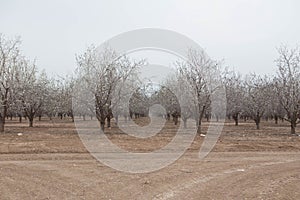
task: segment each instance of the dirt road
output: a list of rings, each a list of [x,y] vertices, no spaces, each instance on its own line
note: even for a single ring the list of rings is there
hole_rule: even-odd
[[[237,127],[227,124],[224,128],[223,133],[213,151],[203,160],[198,160],[198,153],[203,138],[198,136],[185,154],[173,164],[158,171],[142,174],[131,174],[114,170],[94,159],[85,149],[77,135],[72,124],[68,123],[55,124],[49,129],[49,124],[40,122],[37,127],[33,128],[20,127],[13,124],[8,129],[8,133],[0,135],[0,199],[148,199],[300,199],[300,137],[287,135],[288,126],[274,127],[265,125],[263,129],[258,131],[253,128],[253,124],[242,124]],[[138,142],[125,135],[112,133],[109,138],[123,148],[134,151],[146,151],[162,145],[171,139],[170,133],[164,133],[148,140],[142,140]],[[22,137],[16,134],[22,131]]]
[[[174,164],[158,171],[146,174],[130,174],[116,171],[96,161],[88,154],[41,154],[37,155],[31,154],[24,155],[16,154],[0,155],[0,195],[1,199],[300,199],[300,153],[277,152],[267,153],[251,152],[211,153],[205,160],[199,161],[196,154],[191,152],[184,156]]]

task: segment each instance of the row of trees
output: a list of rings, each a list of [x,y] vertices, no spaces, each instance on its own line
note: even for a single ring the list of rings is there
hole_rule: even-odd
[[[138,80],[136,75],[138,70],[144,63],[143,61],[131,63],[129,59],[125,58],[126,62],[112,50],[107,49],[99,54],[103,56],[100,60],[104,60],[108,62],[99,64],[91,63],[92,58],[96,58],[95,54],[99,55],[96,49],[90,49],[86,52],[84,62],[79,62],[79,68],[82,76],[78,78],[89,77],[86,79],[91,81],[91,74],[98,74],[92,78],[99,82],[91,88],[102,88],[99,96],[100,89],[93,90],[93,93],[96,99],[105,97],[104,103],[96,103],[96,108],[102,111],[105,110],[105,114],[96,114],[102,117],[97,117],[104,128],[105,119],[109,118],[113,116],[118,119],[118,116],[122,115],[126,116],[140,113],[147,114],[149,107],[154,104],[159,104],[163,105],[166,111],[166,119],[172,117],[176,125],[180,116],[185,126],[187,119],[192,118],[197,120],[198,132],[201,133],[201,122],[204,117],[209,118],[214,117],[218,120],[221,115],[218,109],[212,111],[212,94],[222,86],[226,92],[226,97],[223,101],[227,100],[226,109],[226,114],[228,118],[233,118],[237,126],[240,118],[253,120],[259,130],[261,118],[273,118],[277,124],[279,119],[285,120],[291,123],[291,133],[295,135],[297,122],[299,124],[300,112],[300,51],[298,48],[290,49],[284,46],[278,49],[279,56],[276,62],[278,69],[277,75],[273,77],[267,76],[261,76],[254,73],[243,76],[235,72],[227,69],[222,70],[220,63],[209,58],[203,51],[198,51],[193,49],[189,49],[187,61],[179,62],[175,62],[176,70],[176,74],[170,77],[162,83],[151,95],[147,89],[140,89],[148,86],[139,86],[137,90],[133,85],[140,83],[131,80]],[[113,92],[121,81],[122,87],[118,88],[117,100],[121,102],[127,102],[131,96],[129,107],[114,108],[123,105],[113,101]],[[103,78],[98,79],[96,78],[109,75],[116,82],[108,81]],[[130,94],[128,98],[123,98],[125,94],[121,92],[127,86],[126,94]],[[220,78],[223,85],[215,84]],[[99,74],[90,69],[100,70]],[[112,110],[118,111],[111,116]],[[110,88],[103,93],[103,88]],[[89,59],[85,58],[88,53]],[[219,109],[225,109],[225,107],[220,107]],[[110,70],[105,70],[108,66]]]
[[[285,46],[283,46],[278,49],[279,56],[275,61],[278,68],[277,75],[272,77],[265,76],[261,76],[254,74],[247,75],[243,77],[239,74],[233,71],[225,72],[224,79],[224,83],[226,87],[227,105],[227,117],[233,117],[237,126],[239,118],[245,118],[243,119],[252,118],[256,124],[258,130],[260,127],[260,122],[262,117],[270,118],[274,119],[276,124],[278,123],[278,119],[286,120],[290,123],[292,135],[296,133],[296,126],[300,121],[300,50],[298,47],[290,49]]]
[[[172,117],[176,125],[181,118],[186,128],[187,120],[191,118],[196,120],[199,134],[201,130],[201,124],[203,117],[209,119],[213,117],[217,120],[222,117],[220,110],[225,109],[222,105],[219,109],[212,109],[212,95],[222,87],[226,92],[226,112],[227,117],[234,119],[236,126],[241,118],[254,120],[256,127],[260,129],[260,122],[263,117],[275,119],[276,124],[279,118],[291,123],[291,133],[295,134],[300,115],[300,52],[298,48],[290,49],[282,46],[278,51],[279,55],[276,63],[278,70],[274,77],[251,74],[243,76],[233,71],[223,69],[220,63],[211,59],[202,50],[189,49],[187,60],[174,62],[176,73],[168,78],[158,87],[153,88],[152,84],[143,84],[138,77],[139,71],[146,63],[146,59],[133,60],[124,55],[119,55],[112,49],[108,47],[100,50],[91,45],[83,54],[76,57],[78,67],[74,77],[64,78],[50,78],[43,72],[39,73],[34,62],[27,59],[20,53],[20,39],[8,39],[1,35],[0,37],[0,132],[4,131],[5,120],[7,116],[18,116],[21,122],[23,116],[28,118],[29,126],[33,126],[33,118],[44,116],[70,116],[73,120],[75,115],[86,115],[95,116],[104,130],[106,122],[109,128],[112,117],[117,124],[120,116],[124,116],[126,120],[135,117],[148,115],[150,107],[155,104],[161,104],[166,110],[165,116],[168,120]],[[221,81],[222,84],[214,84]]]
[[[32,127],[34,118],[37,117],[41,118],[42,114],[51,117],[58,114],[63,115],[72,113],[72,101],[71,103],[72,88],[71,81],[62,79],[55,79],[47,77],[46,73],[44,72],[39,73],[35,64],[35,63],[24,57],[21,52],[20,47],[21,42],[19,38],[11,39],[7,39],[4,35],[0,34],[0,132],[4,132],[5,121],[8,116],[12,117],[15,116],[19,117],[20,122],[22,121],[22,117],[26,117],[29,122],[29,126]]]

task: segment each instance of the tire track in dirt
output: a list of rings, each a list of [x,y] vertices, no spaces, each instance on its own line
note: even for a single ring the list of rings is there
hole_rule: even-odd
[[[132,174],[116,171],[87,156],[73,154],[71,155],[77,159],[71,160],[69,155],[42,155],[34,160],[29,156],[24,160],[18,160],[21,155],[5,155],[3,161],[0,161],[0,199],[96,199],[217,199],[243,199],[245,194],[250,194],[249,199],[257,199],[262,198],[267,199],[279,193],[278,199],[294,199],[298,196],[296,192],[300,191],[296,184],[300,177],[300,157],[298,153],[278,153],[274,152],[264,153],[235,153],[212,153],[206,160],[200,161],[197,157],[197,153],[189,153],[177,161],[176,163],[156,172],[144,174]],[[292,188],[286,192],[282,186],[285,184]]]
[[[250,170],[256,170],[262,167],[277,165],[290,163],[291,162],[295,162],[295,160],[288,160],[286,161],[268,162],[250,165],[250,166],[243,168],[237,168],[225,170],[221,172],[211,174],[200,177],[190,179],[182,184],[175,187],[163,193],[158,194],[154,196],[153,200],[159,200],[176,199],[177,196],[180,196],[180,194],[185,194],[192,188],[197,188],[197,186],[195,185],[204,184],[214,179],[216,179],[225,175],[226,175],[245,172],[246,173]]]

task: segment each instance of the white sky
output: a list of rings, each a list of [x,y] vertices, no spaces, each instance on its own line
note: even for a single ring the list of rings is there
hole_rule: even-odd
[[[153,0],[145,1],[141,0],[73,1],[53,0],[49,1],[35,0],[0,0],[0,32],[8,36],[21,36],[23,42],[22,47],[24,54],[32,59],[36,58],[39,68],[43,69],[52,74],[64,74],[71,73],[76,68],[75,55],[83,52],[92,43],[97,45],[114,36],[123,32],[141,28],[162,28],[172,30],[188,36],[202,46],[211,58],[220,60],[224,58],[225,64],[243,73],[253,72],[273,74],[276,69],[274,62],[277,56],[276,48],[282,44],[294,45],[299,44],[300,36],[300,1],[294,0],[263,0],[239,0],[225,1],[209,0],[205,1],[171,0]]]

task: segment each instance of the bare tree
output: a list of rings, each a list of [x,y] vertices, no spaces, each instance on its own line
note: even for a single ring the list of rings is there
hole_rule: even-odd
[[[72,97],[74,89],[75,81],[76,80],[72,77],[66,77],[64,78],[59,79],[61,80],[57,80],[58,84],[56,87],[56,93],[53,94],[57,97],[56,98],[57,102],[53,102],[52,100],[52,104],[57,106],[57,108],[56,112],[60,117],[61,119],[65,116],[71,117],[73,123],[74,121],[74,113],[72,105]],[[79,109],[81,110],[77,110],[79,114],[83,115],[85,118],[85,114],[88,113],[88,110],[84,109]]]
[[[245,111],[249,117],[250,116],[254,121],[257,129],[260,129],[260,124],[262,116],[264,115],[270,102],[269,100],[270,100],[269,96],[268,96],[270,88],[269,82],[266,76],[262,77],[258,75],[254,74],[250,74],[247,78],[245,83],[247,88],[246,89],[247,91],[245,101]]]
[[[145,105],[148,105],[148,98],[146,98],[146,95],[144,90],[142,89],[144,88],[137,76],[137,74],[131,73],[133,74],[129,77],[128,77],[126,81],[121,84],[118,84],[117,89],[116,89],[114,94],[114,98],[112,98],[112,104],[114,105],[114,109],[112,111],[113,116],[115,120],[115,122],[117,125],[119,121],[119,117],[122,116],[125,118],[125,123],[126,121],[131,119],[134,112],[138,113],[142,113],[141,108],[142,110]],[[143,107],[139,108],[140,102],[143,102]]]
[[[189,49],[187,61],[183,63],[177,62],[177,64],[179,71],[185,78],[193,89],[193,95],[195,98],[194,104],[197,106],[194,118],[196,119],[198,128],[197,133],[201,134],[201,122],[206,112],[209,108],[211,104],[211,94],[218,88],[214,83],[218,82],[215,80],[221,78],[216,75],[219,73],[215,73],[219,70],[218,62],[214,61],[207,56],[204,51],[200,51],[192,49]]]
[[[41,116],[45,115],[49,117],[50,120],[62,110],[61,102],[62,96],[60,92],[64,85],[64,84],[61,79],[57,79],[52,77],[52,78],[49,79],[47,86],[47,90],[48,94],[46,99],[44,99],[44,105],[40,110],[38,114],[40,121]]]
[[[178,101],[178,99],[175,93],[177,91],[173,89],[178,85],[177,80],[168,79],[159,90],[157,93],[157,103],[161,104],[165,109],[166,111],[166,116],[167,120],[170,120],[171,116],[173,117],[174,124],[177,125],[179,116],[180,116],[181,111],[180,110],[180,105]]]
[[[16,79],[16,85],[18,93],[16,95],[18,100],[22,106],[25,114],[29,121],[29,127],[33,127],[33,120],[41,110],[47,98],[48,92],[48,85],[49,81],[47,76],[45,72],[42,72],[38,77],[36,68],[34,62],[33,64],[28,61],[24,60],[23,64],[17,74]]]
[[[233,71],[226,71],[225,73],[224,80],[226,89],[227,107],[227,116],[231,117],[234,119],[236,127],[238,125],[239,117],[243,110],[243,106],[245,95],[245,88],[243,82],[244,82],[241,75]]]
[[[183,121],[184,127],[185,128],[187,128],[187,120],[190,118],[194,117],[196,115],[195,111],[197,110],[197,106],[195,103],[195,99],[193,95],[193,89],[189,84],[183,75],[179,73],[177,73],[167,79],[162,89],[166,89],[162,96],[162,100],[161,101],[165,102],[164,106],[168,108],[169,112],[172,112],[173,117],[174,116],[180,116],[181,120]],[[175,121],[177,125],[177,118]]]
[[[129,109],[132,114],[131,118],[134,115],[135,118],[143,117],[148,115],[149,108],[151,103],[150,101],[151,93],[147,91],[149,86],[149,84],[141,84],[133,93],[129,101]]]
[[[92,46],[83,54],[77,57],[77,62],[79,66],[78,71],[79,78],[86,83],[87,89],[93,93],[95,99],[96,111],[96,116],[99,122],[102,130],[104,130],[105,125],[105,121],[112,113],[112,105],[113,107],[112,101],[113,93],[117,88],[118,83],[126,81],[130,75],[142,65],[144,61],[133,62],[125,56],[116,55],[118,54],[115,51],[107,47],[103,52],[99,52],[96,48]]]
[[[276,62],[278,67],[278,71],[277,76],[275,79],[275,84],[280,104],[281,104],[284,109],[286,113],[286,117],[284,119],[290,123],[291,127],[291,134],[296,134],[296,126],[299,122],[300,110],[300,51],[299,47],[289,49],[285,46],[283,46],[278,49],[279,56]]]
[[[0,132],[4,132],[5,119],[7,114],[8,104],[8,102],[11,95],[12,97],[11,91],[11,87],[14,83],[15,74],[17,67],[18,63],[18,59],[20,55],[19,50],[20,40],[18,39],[13,39],[15,40],[6,39],[1,33],[0,35]]]
[[[269,104],[267,107],[267,117],[274,119],[276,125],[277,124],[279,119],[283,120],[285,116],[285,111],[283,107],[280,103],[280,101],[278,97],[275,82],[275,80],[273,80],[270,84],[268,93],[266,94],[269,98],[270,99]]]

